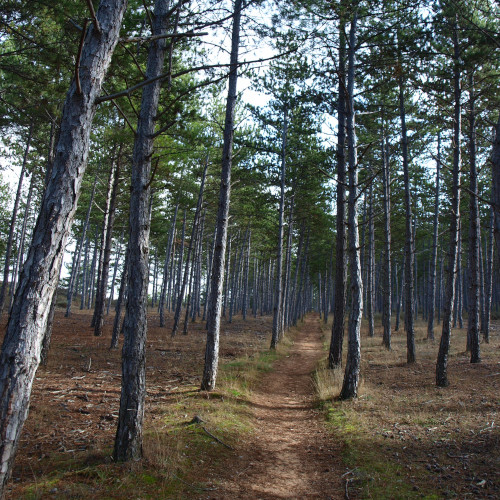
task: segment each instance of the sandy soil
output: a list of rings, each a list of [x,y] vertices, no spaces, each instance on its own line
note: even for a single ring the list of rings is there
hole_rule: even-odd
[[[313,498],[322,499],[345,498],[340,482],[339,451],[327,433],[324,424],[324,418],[316,407],[311,375],[323,353],[321,347],[321,334],[318,316],[309,316],[298,334],[288,355],[276,363],[272,372],[265,375],[254,392],[251,402],[257,429],[250,440],[237,449],[237,464],[232,460],[221,467],[221,477],[213,477],[214,482],[218,483],[217,491],[210,495],[205,495],[199,498],[234,499],[294,499]]]

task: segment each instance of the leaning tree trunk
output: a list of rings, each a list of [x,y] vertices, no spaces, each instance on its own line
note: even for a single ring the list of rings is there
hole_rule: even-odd
[[[339,44],[339,81],[338,114],[337,174],[336,202],[337,206],[336,223],[336,258],[333,313],[334,314],[329,352],[328,365],[331,369],[342,365],[342,358],[346,301],[347,267],[347,251],[345,212],[345,198],[346,170],[345,147],[346,136],[345,123],[346,112],[345,63],[346,41],[344,32],[345,28],[345,22],[342,16],[339,31],[340,40]]]
[[[285,188],[286,148],[287,122],[287,109],[285,104],[284,112],[282,136],[281,166],[280,179],[280,195],[279,216],[278,239],[276,290],[276,294],[273,313],[273,319],[271,345],[270,349],[276,349],[279,340],[281,336],[281,318],[283,315],[283,248],[284,226],[284,206]]]
[[[147,326],[147,307],[149,268],[148,264],[150,221],[150,195],[151,159],[153,152],[155,118],[157,113],[161,86],[161,80],[157,80],[143,88],[141,104],[133,149],[130,212],[128,295],[124,324],[124,343],[122,353],[122,381],[119,416],[113,456],[116,461],[136,460],[142,457],[142,430],[146,390],[145,381],[146,372],[145,357]],[[166,50],[166,42],[164,38],[158,38],[150,43],[147,63],[146,78],[153,79],[162,74]],[[156,0],[153,19],[152,34],[156,36],[165,34],[168,20],[168,0]]]
[[[358,181],[358,167],[356,145],[354,100],[353,96],[354,88],[354,70],[355,62],[357,13],[355,12],[351,23],[349,39],[348,72],[347,95],[348,101],[346,117],[349,163],[348,231],[350,276],[351,280],[351,302],[349,315],[348,336],[348,348],[346,366],[343,383],[340,395],[341,400],[355,398],[357,394],[359,381],[361,356],[360,349],[360,334],[363,304],[363,287],[361,271],[358,223],[357,219]]]
[[[6,252],[3,274],[3,281],[0,290],[0,316],[2,315],[4,307],[8,282],[9,278],[10,263],[14,238],[14,233],[22,190],[22,185],[26,169],[27,162],[33,131],[33,121],[32,119],[30,126],[24,154],[23,162],[21,170],[11,219],[7,241]]]
[[[480,234],[479,215],[477,175],[476,154],[475,125],[475,113],[473,85],[473,77],[471,73],[469,76],[470,95],[469,110],[469,164],[470,216],[468,261],[469,265],[468,274],[469,279],[468,302],[468,329],[467,333],[470,343],[471,363],[476,363],[480,362],[480,346],[479,342],[480,332],[479,328],[480,312],[480,267]]]
[[[402,72],[399,76],[399,109],[401,124],[402,146],[402,152],[404,179],[405,199],[405,221],[406,225],[405,240],[405,324],[407,339],[407,362],[412,363],[416,361],[415,346],[414,315],[414,250],[412,224],[411,193],[409,175],[408,145],[404,96],[403,77]]]
[[[210,391],[215,388],[217,375],[219,352],[219,338],[225,256],[229,210],[232,157],[232,147],[233,143],[237,80],[238,58],[240,31],[241,8],[242,0],[235,0],[234,7],[229,79],[224,132],[222,168],[218,210],[217,217],[217,233],[212,268],[210,302],[210,312],[208,321],[204,371],[201,385],[201,389]]]
[[[433,238],[432,253],[430,267],[430,283],[429,285],[430,291],[428,299],[429,303],[427,337],[430,340],[434,340],[434,324],[436,297],[437,258],[438,248],[439,207],[440,185],[441,148],[441,137],[439,132],[438,134],[438,140],[436,164],[436,183],[434,205],[433,228]]]
[[[92,25],[86,35],[77,67],[78,78],[71,83],[63,109],[57,148],[51,176],[43,198],[31,245],[15,297],[0,356],[0,497],[4,495],[6,484],[10,475],[21,431],[27,415],[32,384],[40,359],[41,344],[50,311],[50,306],[57,284],[65,246],[76,208],[88,155],[91,128],[102,83],[118,40],[121,23],[126,6],[126,0],[101,0],[97,15],[99,27]]]
[[[449,385],[447,374],[448,356],[450,344],[451,331],[457,262],[458,237],[460,198],[460,177],[461,155],[460,147],[461,129],[461,108],[460,101],[461,97],[459,61],[460,53],[458,42],[458,27],[456,22],[453,31],[454,55],[454,123],[453,146],[453,177],[450,234],[448,260],[446,271],[446,288],[443,303],[443,319],[442,332],[436,367],[436,386],[443,387]]]

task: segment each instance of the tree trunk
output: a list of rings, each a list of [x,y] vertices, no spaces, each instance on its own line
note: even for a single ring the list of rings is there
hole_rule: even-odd
[[[284,226],[284,215],[285,181],[286,159],[287,119],[287,108],[285,104],[283,122],[281,159],[280,184],[279,224],[278,231],[277,266],[276,289],[276,294],[273,313],[273,318],[272,335],[270,349],[276,349],[281,335],[281,318],[283,314],[283,248]]]
[[[120,329],[121,314],[128,280],[129,262],[129,251],[127,246],[121,279],[119,292],[117,300],[115,307],[115,316],[113,325],[112,336],[110,345],[110,349],[114,349],[117,348]]]
[[[23,161],[19,179],[9,230],[7,242],[2,285],[0,289],[0,318],[3,312],[9,279],[10,263],[14,238],[14,234],[17,217],[22,191],[22,187],[24,176],[26,171],[26,167],[33,131],[34,122],[31,120],[28,136],[26,143]],[[1,492],[1,485],[0,483],[0,494]]]
[[[219,352],[219,338],[222,297],[222,291],[229,210],[232,157],[232,148],[233,142],[237,79],[239,42],[240,36],[241,0],[235,0],[234,7],[230,64],[230,70],[224,132],[222,168],[218,210],[217,217],[217,233],[211,278],[210,311],[208,324],[204,371],[201,386],[202,390],[212,391],[215,387],[217,375]]]
[[[167,289],[167,283],[170,278],[169,273],[170,263],[174,238],[177,217],[179,204],[176,203],[172,224],[167,245],[163,277],[162,287],[160,295],[159,303],[158,310],[159,308],[160,327],[165,327],[165,304]]]
[[[491,160],[492,168],[492,200],[494,212],[494,234],[496,242],[497,252],[497,259],[500,264],[500,114],[495,129],[495,135]]]
[[[202,176],[198,199],[193,222],[190,241],[187,252],[185,267],[182,283],[180,290],[180,298],[176,305],[176,310],[174,318],[174,323],[171,335],[173,337],[176,335],[179,323],[182,304],[182,300],[189,276],[189,268],[191,253],[193,250],[195,242],[195,237],[202,204],[204,188],[208,163],[208,157],[207,157]]]
[[[409,173],[408,146],[403,81],[403,75],[399,74],[399,109],[401,124],[403,167],[404,177],[406,225],[405,248],[405,324],[407,339],[407,362],[412,363],[416,361],[415,346],[414,317],[414,251],[412,223],[411,195]]]
[[[342,388],[339,396],[341,400],[351,399],[357,396],[359,380],[361,355],[360,350],[360,334],[363,304],[363,287],[361,271],[358,222],[357,218],[358,204],[358,169],[355,124],[354,95],[354,77],[355,55],[357,39],[356,33],[357,17],[357,12],[354,12],[354,16],[351,22],[349,41],[348,63],[347,104],[346,123],[348,143],[349,169],[348,228],[350,276],[351,280],[351,303],[349,315],[348,334],[348,348],[346,366]]]
[[[334,314],[329,352],[328,365],[331,369],[342,365],[342,357],[345,319],[347,272],[347,247],[345,213],[345,205],[346,165],[345,152],[346,132],[345,128],[346,122],[346,94],[345,61],[346,46],[345,31],[345,20],[343,15],[340,20],[339,35],[339,94],[337,107],[338,117],[338,139],[336,155],[337,159],[337,176],[336,199],[337,210],[336,219],[336,255],[333,314]]]
[[[157,80],[143,88],[141,104],[134,144],[132,166],[130,214],[128,297],[124,323],[124,342],[122,354],[122,383],[118,424],[113,455],[116,461],[136,460],[142,457],[142,430],[146,390],[145,383],[146,368],[145,363],[145,355],[147,324],[148,275],[149,271],[148,262],[150,222],[150,195],[151,161],[153,149],[155,117],[157,113],[161,84],[161,80]],[[151,42],[149,48],[146,75],[147,80],[162,75],[167,44],[163,37]],[[153,19],[152,35],[160,35],[166,33],[169,5],[168,0],[156,0]]]
[[[491,309],[492,294],[493,274],[494,269],[493,264],[494,242],[493,243],[494,215],[493,207],[491,209],[491,215],[488,241],[487,254],[486,276],[485,291],[485,310],[484,317],[485,315],[483,334],[484,341],[489,344],[489,336]]]
[[[455,285],[457,261],[458,234],[460,199],[460,177],[461,155],[460,147],[461,131],[461,107],[460,103],[461,95],[459,62],[460,52],[458,42],[458,27],[456,21],[453,31],[454,57],[454,123],[453,146],[453,177],[450,234],[448,260],[446,271],[446,287],[443,306],[443,321],[442,332],[436,367],[436,386],[443,387],[449,385],[447,374],[448,357],[451,333],[451,322],[453,311]]]
[[[69,285],[68,284],[67,303],[65,317],[69,317],[71,313],[71,309],[75,283],[77,279],[82,248],[85,240],[89,225],[90,218],[98,177],[96,173],[94,181],[93,187],[84,225],[82,229],[82,235],[75,251]]]
[[[438,240],[439,216],[440,177],[441,157],[441,136],[438,132],[438,140],[436,166],[436,185],[434,203],[433,230],[433,235],[432,252],[430,266],[429,304],[427,335],[428,340],[434,340],[434,323],[436,299],[437,269]]]
[[[5,492],[5,486],[10,475],[21,431],[27,415],[32,384],[40,359],[41,344],[50,311],[50,306],[57,284],[65,246],[76,208],[87,160],[91,128],[102,83],[118,39],[121,22],[126,6],[126,0],[101,0],[97,15],[100,32],[93,26],[89,28],[81,54],[79,68],[79,85],[73,81],[68,92],[63,110],[58,143],[52,173],[42,201],[30,248],[16,294],[0,356],[0,498]]]
[[[382,293],[383,297],[382,302],[383,344],[387,350],[391,350],[391,336],[392,286],[391,257],[391,224],[390,213],[391,209],[390,194],[390,176],[388,143],[384,132],[382,140],[383,181],[384,196],[383,197],[384,221],[384,245],[382,275]]]
[[[106,300],[112,245],[112,237],[114,225],[116,206],[116,200],[118,192],[118,187],[120,180],[121,146],[117,155],[115,168],[113,169],[112,186],[110,201],[108,208],[106,227],[106,237],[104,242],[104,246],[101,277],[100,280],[100,287],[96,296],[95,313],[95,320],[94,335],[98,336],[102,335],[102,331],[104,320],[104,312]]]

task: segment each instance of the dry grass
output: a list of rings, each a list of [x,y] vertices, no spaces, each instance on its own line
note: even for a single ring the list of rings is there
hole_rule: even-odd
[[[406,337],[401,333],[393,334],[393,351],[386,351],[381,344],[382,330],[378,329],[374,338],[369,338],[363,328],[362,345],[362,386],[357,400],[345,402],[333,401],[340,391],[343,373],[328,373],[326,365],[320,366],[314,377],[319,398],[334,433],[341,436],[344,442],[344,460],[349,471],[346,476],[351,497],[370,498],[496,498],[500,497],[498,412],[500,400],[500,332],[498,322],[493,328],[490,344],[482,344],[482,363],[475,365],[470,364],[465,348],[465,330],[453,330],[449,364],[450,387],[443,389],[435,387],[435,367],[440,331],[436,329],[436,341],[426,341],[426,326],[420,323],[416,329],[417,362],[409,366],[406,362]]]
[[[220,367],[217,390],[210,394],[199,391],[205,344],[205,332],[201,321],[190,325],[189,335],[170,338],[170,323],[159,329],[157,313],[149,313],[147,352],[147,394],[143,449],[145,460],[132,464],[114,464],[111,458],[119,402],[121,377],[120,358],[121,350],[108,351],[113,316],[107,317],[103,337],[97,339],[89,327],[90,315],[88,311],[75,311],[70,318],[63,318],[63,311],[57,311],[48,368],[39,368],[33,390],[30,414],[22,438],[8,498],[188,498],[210,488],[212,479],[199,473],[214,467],[228,450],[204,431],[202,427],[230,446],[253,430],[250,414],[245,402],[254,379],[262,372],[269,369],[276,354],[259,354],[269,347],[270,318],[249,318],[244,322],[237,316],[230,326],[223,321],[221,330]],[[202,425],[189,423],[196,414],[204,420]],[[91,358],[91,369],[87,370]]]

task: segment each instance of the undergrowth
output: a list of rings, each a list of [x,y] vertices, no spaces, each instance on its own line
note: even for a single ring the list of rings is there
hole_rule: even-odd
[[[116,464],[111,460],[112,450],[76,454],[70,459],[65,454],[55,454],[49,458],[52,469],[41,477],[34,477],[34,481],[17,497],[31,500],[45,498],[61,499],[70,498],[152,498],[186,499],[200,493],[216,490],[208,471],[230,452],[237,442],[245,439],[253,430],[252,414],[247,402],[260,375],[271,370],[274,362],[290,346],[290,340],[285,340],[277,351],[263,351],[252,355],[220,362],[217,389],[211,393],[202,391],[196,386],[183,386],[170,395],[164,405],[146,409],[148,420],[144,427],[143,460],[139,462]]]

